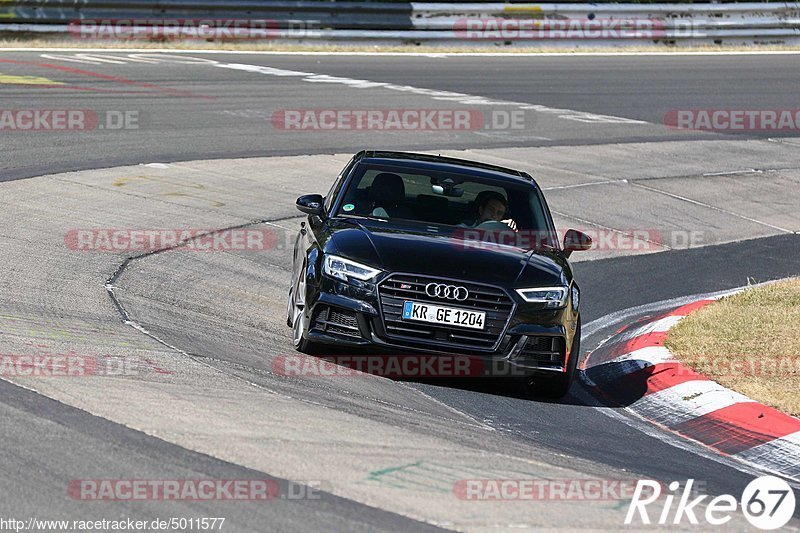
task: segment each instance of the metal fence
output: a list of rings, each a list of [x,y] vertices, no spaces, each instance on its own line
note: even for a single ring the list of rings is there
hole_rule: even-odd
[[[62,34],[77,39],[146,39],[151,40],[198,39],[211,41],[268,39],[301,42],[350,42],[509,46],[625,46],[633,44],[774,44],[795,45],[800,43],[800,2],[694,3],[616,3],[612,4],[556,3],[441,2],[435,3],[351,1],[173,0],[0,0],[0,33]]]

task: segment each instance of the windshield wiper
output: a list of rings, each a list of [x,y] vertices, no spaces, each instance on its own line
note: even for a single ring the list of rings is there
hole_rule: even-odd
[[[385,222],[390,221],[387,219],[376,217],[369,215],[360,215],[348,214],[346,215],[340,215],[338,216],[344,219],[362,219],[378,221]]]

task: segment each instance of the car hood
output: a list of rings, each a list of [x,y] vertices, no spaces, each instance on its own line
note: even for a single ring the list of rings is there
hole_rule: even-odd
[[[401,224],[369,219],[346,218],[329,221],[330,238],[325,245],[324,251],[346,257],[386,271],[415,273],[426,275],[476,281],[509,286],[550,286],[567,284],[565,273],[566,261],[554,252],[541,250],[533,251],[510,246],[486,245],[477,247],[475,242],[462,239],[464,231],[440,226],[425,227],[418,224]]]

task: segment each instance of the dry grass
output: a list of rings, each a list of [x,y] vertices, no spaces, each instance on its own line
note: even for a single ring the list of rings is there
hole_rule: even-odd
[[[762,403],[800,417],[800,278],[790,280],[750,289],[705,307],[685,318],[669,331],[666,345],[682,362],[724,385]]]
[[[313,52],[372,52],[395,53],[507,53],[511,55],[522,53],[577,53],[650,52],[723,52],[746,51],[800,51],[799,47],[779,46],[718,46],[714,45],[687,47],[663,46],[603,47],[532,47],[473,45],[454,46],[448,45],[390,45],[307,43],[291,43],[274,41],[256,42],[212,42],[192,40],[161,42],[138,40],[114,41],[110,40],[87,41],[61,36],[55,36],[47,38],[36,37],[26,38],[10,38],[0,39],[0,48],[55,48],[98,49],[165,49],[184,50],[189,49],[235,51]]]

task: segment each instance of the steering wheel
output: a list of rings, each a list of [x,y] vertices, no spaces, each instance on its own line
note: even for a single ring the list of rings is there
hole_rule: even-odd
[[[483,222],[475,227],[477,229],[492,231],[513,231],[506,223],[498,221],[492,220]]]

